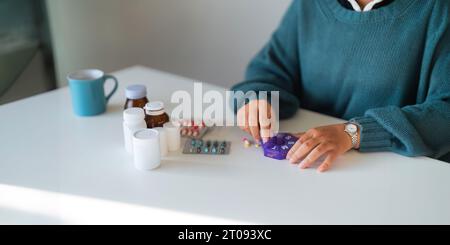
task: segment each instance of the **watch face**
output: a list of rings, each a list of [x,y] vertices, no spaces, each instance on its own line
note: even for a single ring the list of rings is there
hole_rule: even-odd
[[[357,132],[358,129],[356,125],[352,124],[347,124],[346,127],[346,131],[352,134],[358,133]]]

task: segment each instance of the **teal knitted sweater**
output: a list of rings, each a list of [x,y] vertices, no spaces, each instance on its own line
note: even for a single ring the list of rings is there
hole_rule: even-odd
[[[251,62],[247,70],[245,81],[233,87],[233,91],[280,91],[280,119],[292,117],[300,107],[348,120],[355,119],[361,126],[361,152],[391,151],[408,156],[427,156],[450,161],[450,0],[397,0],[385,7],[365,13],[352,11],[344,8],[335,0],[294,0],[286,15],[268,43]]]

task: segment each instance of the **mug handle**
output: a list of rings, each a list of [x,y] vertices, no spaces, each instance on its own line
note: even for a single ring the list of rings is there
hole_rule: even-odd
[[[112,96],[114,95],[118,88],[119,82],[118,84],[118,79],[115,77],[111,75],[105,75],[105,84],[106,82],[106,81],[111,79],[114,80],[115,85],[114,86],[113,90],[106,96],[106,102],[108,103]]]

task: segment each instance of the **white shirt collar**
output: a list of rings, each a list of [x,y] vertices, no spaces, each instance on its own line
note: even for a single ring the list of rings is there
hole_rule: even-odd
[[[357,0],[348,0],[354,9],[355,11],[360,12],[364,12],[371,11],[374,7],[375,5],[384,1],[385,0],[373,0],[364,7],[362,10]]]

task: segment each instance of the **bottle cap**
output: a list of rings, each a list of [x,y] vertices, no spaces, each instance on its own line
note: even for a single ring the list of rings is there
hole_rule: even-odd
[[[136,141],[141,142],[150,142],[156,139],[157,139],[159,143],[159,133],[157,130],[151,129],[142,129],[137,131],[136,131],[133,136]]]
[[[164,110],[164,103],[160,101],[157,101],[153,102],[147,103],[144,109],[151,112],[155,112],[159,111]]]
[[[123,112],[124,121],[127,122],[136,122],[143,121],[145,118],[145,113],[143,109],[141,108],[129,108]]]
[[[127,87],[125,93],[127,98],[132,100],[145,98],[147,95],[147,90],[146,86],[142,85],[132,85]]]

